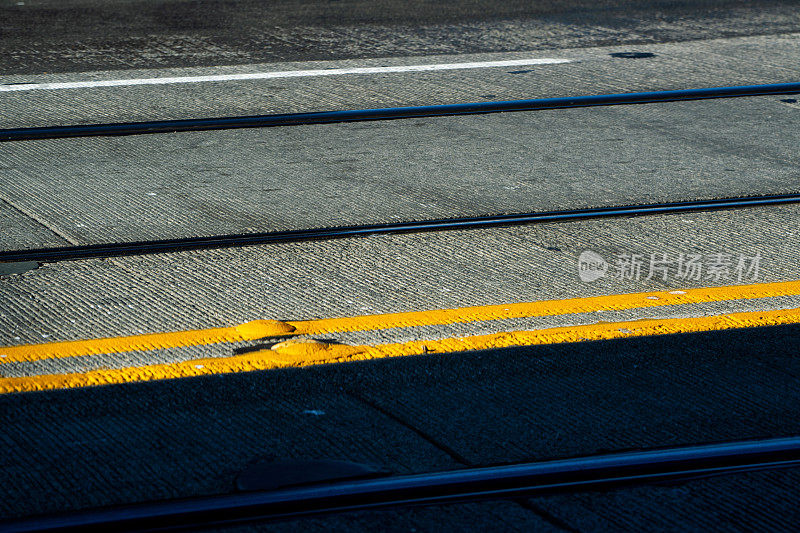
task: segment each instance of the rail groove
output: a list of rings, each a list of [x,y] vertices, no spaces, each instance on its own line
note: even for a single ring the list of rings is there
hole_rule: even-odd
[[[800,83],[771,84],[612,94],[468,103],[371,109],[364,109],[246,116],[97,124],[53,126],[9,129],[0,129],[0,141],[15,141],[95,136],[109,136],[213,130],[320,124],[445,116],[482,114],[502,112],[653,103],[754,96],[800,94]]]
[[[349,511],[476,501],[594,490],[611,490],[628,486],[679,481],[760,470],[800,467],[800,436],[762,440],[753,440],[597,455],[547,461],[330,483],[255,492],[248,492],[98,509],[60,515],[27,518],[0,524],[0,532],[7,533],[50,531],[162,531],[193,529],[249,522],[302,517]]]
[[[236,247],[318,240],[359,237],[387,234],[412,233],[497,227],[541,223],[553,223],[628,216],[655,215],[800,203],[800,194],[779,195],[732,198],[568,210],[443,219],[297,230],[184,238],[19,250],[0,251],[0,262],[20,262],[25,261],[50,262],[105,257],[115,257],[218,248]]]

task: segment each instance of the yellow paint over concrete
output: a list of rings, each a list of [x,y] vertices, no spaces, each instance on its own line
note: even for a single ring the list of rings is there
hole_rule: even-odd
[[[296,328],[286,323],[273,320],[256,320],[232,327],[149,334],[131,336],[60,342],[0,348],[0,364],[14,362],[40,360],[50,358],[63,358],[97,354],[152,350],[179,347],[261,339],[267,337],[291,334]]]
[[[226,358],[210,358],[172,364],[162,364],[111,370],[97,370],[84,373],[36,376],[20,378],[0,378],[0,393],[22,392],[90,386],[240,372],[287,367],[300,367],[312,365],[434,353],[439,354],[507,347],[580,342],[681,333],[716,331],[731,329],[800,323],[800,308],[785,310],[749,312],[706,317],[662,319],[655,319],[554,328],[532,331],[506,332],[486,335],[370,346],[348,346],[305,340],[293,340],[277,344],[270,349]]]
[[[297,334],[312,335],[340,332],[365,331],[415,326],[436,325],[519,318],[560,315],[687,304],[794,295],[800,295],[800,281],[771,283],[623,294],[556,300],[552,300],[461,308],[314,320],[288,322],[295,326]]]
[[[349,358],[364,352],[368,348],[364,346],[353,346],[323,342],[310,339],[291,339],[272,346],[269,350],[262,350],[257,353],[280,366],[304,366],[311,363],[321,363]]]
[[[343,332],[380,330],[394,328],[446,324],[619,310],[782,296],[800,295],[800,280],[771,283],[612,295],[459,308],[300,321],[257,320],[233,327],[110,338],[5,347],[0,348],[0,365],[4,363],[70,357],[95,354],[150,350],[250,340],[291,335],[315,335]]]

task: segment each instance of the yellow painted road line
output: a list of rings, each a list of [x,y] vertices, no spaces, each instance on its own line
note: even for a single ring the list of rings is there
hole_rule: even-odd
[[[271,320],[257,320],[233,327],[163,333],[74,341],[70,341],[8,347],[0,347],[0,364],[4,363],[41,360],[51,358],[63,358],[110,353],[152,350],[229,342],[237,342],[275,336],[290,334],[294,331],[293,327],[285,323]]]
[[[561,315],[665,306],[796,295],[800,295],[800,281],[783,282],[638,293],[610,295],[559,300],[552,300],[450,309],[313,320],[301,322],[290,322],[300,334],[312,335],[342,332],[381,330],[399,327],[421,326]]]
[[[232,357],[202,359],[172,364],[162,364],[111,370],[96,370],[83,373],[33,376],[20,378],[0,378],[0,393],[25,392],[157,380],[280,368],[418,355],[427,353],[448,354],[462,351],[537,345],[568,343],[682,333],[703,332],[800,323],[800,308],[787,310],[748,312],[706,317],[662,319],[655,319],[554,328],[532,331],[521,331],[429,341],[420,341],[372,346],[353,346],[330,344],[307,340],[294,339],[275,345],[270,349]]]
[[[770,283],[611,295],[560,300],[552,300],[459,308],[301,321],[282,322],[273,320],[259,320],[232,327],[98,339],[5,347],[0,348],[0,364],[5,363],[98,354],[173,348],[294,335],[316,335],[340,332],[367,331],[404,327],[424,326],[571,314],[735,300],[800,295],[800,281]]]

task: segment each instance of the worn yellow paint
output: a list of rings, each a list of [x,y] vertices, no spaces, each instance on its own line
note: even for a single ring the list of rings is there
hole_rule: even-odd
[[[63,358],[97,354],[152,350],[179,347],[251,340],[274,336],[291,334],[295,328],[287,323],[273,320],[256,320],[232,327],[174,332],[74,341],[70,341],[0,348],[0,363],[40,360],[50,358]]]
[[[283,322],[272,320],[257,320],[233,327],[150,334],[133,336],[5,347],[0,348],[0,364],[5,363],[98,354],[163,349],[295,335],[315,335],[339,332],[366,331],[396,328],[558,315],[666,306],[720,301],[800,295],[800,280],[771,283],[612,295],[459,308],[312,320]]]
[[[90,386],[240,372],[287,367],[300,367],[312,365],[434,353],[440,354],[507,347],[567,343],[669,334],[713,331],[742,328],[800,323],[800,308],[787,310],[748,312],[706,317],[662,319],[655,319],[554,328],[532,331],[506,332],[486,335],[370,346],[351,346],[323,343],[318,341],[294,339],[275,345],[271,349],[225,358],[210,358],[172,364],[162,364],[120,369],[91,371],[83,373],[35,376],[20,378],[0,378],[0,393],[22,392]]]
[[[400,327],[435,325],[544,316],[549,316],[687,304],[794,295],[800,295],[800,281],[788,281],[771,283],[623,294],[556,300],[552,300],[461,308],[375,315],[290,322],[299,334],[312,335],[341,332],[378,330]]]

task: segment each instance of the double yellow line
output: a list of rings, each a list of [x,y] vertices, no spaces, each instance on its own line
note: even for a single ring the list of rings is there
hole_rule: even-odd
[[[0,393],[30,391],[194,376],[213,373],[225,373],[430,353],[443,353],[482,349],[689,332],[796,323],[800,323],[800,309],[732,314],[708,317],[650,320],[512,332],[430,341],[420,341],[372,346],[351,346],[316,342],[305,337],[325,334],[522,318],[669,306],[724,301],[800,295],[800,281],[639,293],[426,311],[301,321],[258,320],[231,327],[18,346],[0,348],[0,374],[5,363],[185,347],[263,339],[285,340],[268,349],[242,355],[120,369],[95,370],[82,373],[45,375],[17,378],[0,378]]]

